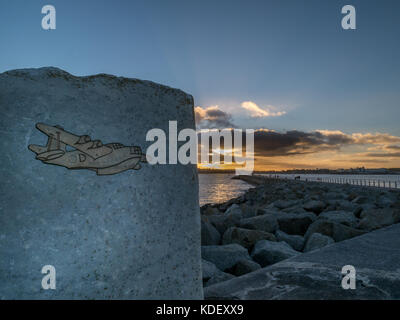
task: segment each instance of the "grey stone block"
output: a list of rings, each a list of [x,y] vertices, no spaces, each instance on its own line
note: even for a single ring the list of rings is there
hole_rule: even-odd
[[[238,262],[242,260],[251,260],[249,255],[247,249],[238,244],[229,244],[227,245],[222,245],[218,246],[214,245],[208,246],[202,246],[202,257],[203,259],[213,263],[217,266],[219,270],[224,271],[231,268]]]
[[[302,250],[304,246],[304,237],[297,235],[290,235],[285,233],[285,232],[278,230],[277,230],[275,234],[276,237],[278,241],[283,241],[290,245],[291,247],[297,251],[302,251]]]
[[[312,251],[318,249],[319,249],[328,245],[334,243],[334,240],[328,236],[318,233],[313,233],[309,238],[304,248],[304,252]]]
[[[202,299],[200,240],[200,218],[198,200],[197,170],[195,165],[155,165],[143,164],[139,171],[128,170],[114,175],[99,176],[92,170],[69,170],[63,167],[43,163],[35,159],[35,154],[27,148],[29,144],[46,144],[47,138],[34,127],[39,122],[61,126],[70,132],[81,135],[88,135],[105,143],[114,142],[141,147],[144,152],[152,142],[146,142],[146,133],[153,128],[160,128],[168,134],[168,120],[178,120],[178,130],[194,127],[193,98],[182,91],[151,82],[104,75],[76,77],[56,68],[44,68],[12,71],[0,74],[0,122],[1,132],[0,149],[4,155],[0,159],[0,284],[0,299]],[[53,265],[56,269],[56,290],[43,290],[41,269],[45,265]]]
[[[300,254],[300,253],[296,251],[289,245],[285,242],[276,242],[265,240],[259,240],[255,245],[251,253],[251,256],[254,261],[258,263],[263,267],[273,264]]]

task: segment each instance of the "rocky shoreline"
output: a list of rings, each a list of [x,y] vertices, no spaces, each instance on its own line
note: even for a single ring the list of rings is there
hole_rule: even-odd
[[[400,222],[400,191],[349,185],[299,181],[269,179],[257,177],[244,177],[243,180],[256,186],[239,197],[220,204],[208,204],[201,207],[201,228],[203,284],[206,287],[254,272],[262,268],[268,267],[285,260],[349,239],[360,236],[375,230]]]

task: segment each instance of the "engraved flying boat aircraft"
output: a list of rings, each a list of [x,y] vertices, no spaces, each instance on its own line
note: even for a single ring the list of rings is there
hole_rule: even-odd
[[[40,160],[44,163],[62,166],[71,169],[87,169],[96,171],[97,175],[110,175],[122,172],[130,169],[137,170],[141,168],[140,162],[146,162],[146,156],[138,146],[125,146],[120,143],[112,143],[104,144],[99,140],[93,140],[87,135],[78,136],[68,132],[59,126],[51,126],[41,123],[37,123],[36,128],[48,136],[47,146],[31,145],[27,147],[36,154],[36,159]],[[65,150],[67,146],[76,149],[69,151]]]

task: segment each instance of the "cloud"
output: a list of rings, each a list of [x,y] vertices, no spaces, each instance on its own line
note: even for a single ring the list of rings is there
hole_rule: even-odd
[[[215,105],[204,108],[200,106],[195,107],[195,113],[196,125],[198,129],[212,129],[219,128],[217,129],[230,128],[236,128],[237,126],[233,123],[231,114],[221,110],[219,106]],[[241,107],[249,113],[252,118],[261,118],[281,116],[287,113],[284,111],[272,111],[277,109],[273,106],[268,106],[265,108],[260,108],[258,105],[251,101],[245,101],[241,103]],[[239,116],[241,112],[236,109],[235,114]]]
[[[255,131],[254,140],[256,155],[269,156],[283,156],[305,154],[339,149],[342,145],[347,145],[352,143],[351,137],[341,133],[324,133],[319,131],[307,132],[293,130],[282,133],[270,130],[260,129]]]
[[[391,145],[394,141],[399,141],[400,137],[394,136],[384,133],[377,133],[373,134],[369,133],[363,134],[359,133],[351,134],[347,134],[340,131],[320,130],[309,132],[294,130],[283,132],[278,132],[273,130],[263,129],[259,129],[254,131],[254,148],[256,156],[272,157],[283,156],[290,156],[310,154],[318,154],[322,152],[332,152],[339,151],[345,147],[361,147],[366,149],[368,145],[372,145],[383,152],[379,153],[365,153],[361,156],[368,157],[398,157],[400,152],[387,152],[388,149],[397,151],[399,146]],[[245,135],[243,132],[243,142]]]
[[[391,135],[386,133],[368,133],[364,134],[360,133],[354,133],[353,132],[352,137],[357,144],[376,144],[387,145],[395,143],[400,143],[400,137]]]
[[[340,163],[338,162],[347,163],[372,163],[374,164],[379,163],[384,164],[389,162],[387,160],[375,159],[356,158],[352,158],[350,159],[333,159],[330,161]]]
[[[243,101],[241,105],[245,110],[249,111],[251,117],[256,118],[272,117],[281,116],[287,113],[285,111],[275,112],[271,111],[276,108],[272,106],[267,106],[265,109],[261,108],[255,103],[251,101]]]
[[[317,130],[309,132],[293,130],[282,132],[262,128],[254,130],[254,151],[256,156],[272,157],[283,156],[289,156],[311,154],[317,154],[323,152],[332,152],[339,151],[345,147],[357,147],[365,152],[356,154],[356,149],[346,150],[352,154],[364,157],[398,157],[400,154],[398,151],[400,147],[396,145],[391,145],[395,141],[400,141],[400,137],[394,136],[384,133],[368,133],[364,134],[360,133],[347,134],[340,131],[322,130]],[[242,133],[243,149],[245,149],[245,129]],[[203,130],[199,129],[199,133]]]
[[[393,158],[391,157],[395,158],[400,157],[400,152],[397,152],[393,153],[367,153],[366,156],[371,157],[386,157]]]
[[[394,145],[388,145],[384,147],[386,148],[384,149],[391,150],[400,150],[400,146]]]
[[[236,126],[232,123],[232,119],[231,115],[225,112],[218,107],[220,106],[211,106],[207,108],[203,108],[198,105],[195,109],[195,114],[196,126],[199,128],[207,128],[211,129],[218,128],[222,129],[223,128],[233,128]]]

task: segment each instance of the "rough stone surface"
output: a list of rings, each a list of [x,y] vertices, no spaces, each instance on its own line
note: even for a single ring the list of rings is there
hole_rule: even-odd
[[[207,222],[201,221],[201,245],[217,245],[219,244],[221,240],[221,236],[216,228],[211,224]]]
[[[130,170],[115,175],[101,176],[90,170],[69,170],[63,167],[45,164],[35,159],[35,155],[28,148],[29,144],[47,145],[47,137],[35,128],[35,124],[41,122],[51,125],[60,125],[66,130],[78,135],[88,135],[105,143],[117,142],[128,146],[137,145],[145,151],[152,141],[146,142],[146,134],[150,129],[159,128],[168,134],[169,120],[178,120],[178,131],[184,128],[194,128],[193,98],[184,92],[148,81],[103,75],[76,77],[56,68],[43,68],[10,71],[0,74],[1,148],[4,156],[0,157],[0,284],[0,298],[13,299],[202,299],[200,240],[200,217],[198,203],[197,170],[195,165],[150,165],[144,163],[139,171]],[[52,265],[56,268],[57,290],[42,290],[41,285],[42,277],[41,268],[46,265]]]
[[[222,214],[220,214],[209,216],[207,218],[210,223],[213,224],[220,234],[223,235],[226,230],[231,227],[237,226],[239,223],[242,217],[241,213],[237,211],[226,212]]]
[[[314,233],[320,233],[328,236],[334,239],[336,242],[352,238],[361,235],[365,233],[365,231],[355,229],[341,224],[336,222],[329,221],[325,219],[319,219],[312,223],[306,232],[305,236],[306,242],[310,236]]]
[[[250,273],[257,270],[261,268],[261,266],[257,263],[253,261],[249,260],[240,260],[235,266],[233,272],[236,276],[240,276],[245,274]]]
[[[241,207],[237,204],[232,204],[225,212],[224,214],[225,216],[232,215],[239,217],[239,219],[243,217],[243,213]]]
[[[336,199],[336,200],[340,199],[344,199],[345,197],[346,196],[341,193],[333,191],[329,191],[324,194],[324,198],[328,200]]]
[[[205,299],[257,299],[261,300],[272,299],[370,299],[400,299],[400,277],[399,273],[400,259],[400,223],[392,226],[374,231],[356,238],[336,243],[318,250],[302,254],[295,257],[217,285],[211,286],[205,289]],[[356,290],[343,290],[341,286],[342,277],[341,270],[344,265],[353,265],[356,269],[357,273]]]
[[[299,201],[293,200],[278,200],[274,202],[273,201],[273,206],[281,210],[287,208],[295,206],[298,202]]]
[[[221,271],[212,263],[203,259],[202,260],[202,272],[203,286],[208,286],[214,284],[234,278],[234,276],[230,274]]]
[[[209,205],[208,205],[201,207],[201,214],[206,216],[219,214],[221,213],[218,209],[218,208],[213,207]]]
[[[251,259],[248,253],[247,249],[237,244],[227,244],[229,245],[211,246],[202,246],[202,258],[215,264],[221,271],[225,271],[225,270],[233,267],[239,261],[247,259]]]
[[[355,212],[358,209],[359,205],[355,203],[351,202],[347,200],[341,200],[336,202],[336,210],[351,212]]]
[[[221,272],[216,274],[212,277],[205,283],[204,287],[206,287],[219,283],[233,279],[235,276],[231,274],[223,272]]]
[[[354,227],[358,225],[358,220],[355,215],[351,212],[341,211],[330,211],[326,212],[322,212],[318,217],[318,219],[324,218],[330,221],[336,222],[350,227]]]
[[[254,244],[260,240],[265,240],[276,241],[275,236],[271,233],[265,232],[265,231],[245,229],[243,228],[232,227],[227,230],[224,234],[222,238],[222,244],[227,244],[236,243],[250,250],[254,245]]]
[[[294,206],[282,209],[281,212],[291,213],[295,213],[297,214],[302,213],[306,213],[307,211],[303,208],[302,204],[296,204]]]
[[[323,210],[326,206],[326,205],[323,201],[317,200],[311,200],[304,204],[304,209],[308,211],[311,211],[317,214],[323,211]]]
[[[283,241],[287,243],[294,249],[297,251],[302,251],[302,250],[304,246],[304,237],[297,235],[290,235],[280,230],[277,230],[275,234],[276,237],[278,241]]]
[[[359,196],[352,200],[353,203],[360,204],[364,204],[368,202],[370,200],[365,196]]]
[[[262,215],[250,218],[242,219],[240,222],[239,226],[243,228],[258,230],[259,230],[271,233],[275,232],[278,228],[278,223],[276,217],[272,214],[265,214],[263,215]]]
[[[252,206],[250,206],[246,204],[242,204],[240,207],[242,211],[243,214],[242,215],[243,218],[248,218],[253,217],[257,215],[257,208]]]
[[[372,230],[384,227],[396,223],[400,222],[400,210],[393,208],[387,208],[383,209],[372,209],[361,212],[361,220],[358,225],[358,228],[366,230]]]
[[[202,259],[202,276],[203,282],[205,282],[207,281],[215,275],[221,272],[213,263],[206,260]]]
[[[294,235],[299,235],[303,236],[306,232],[311,223],[316,220],[316,215],[312,213],[279,213],[275,215],[279,226],[279,229],[289,234]]]
[[[308,239],[304,248],[304,252],[306,252],[314,250],[319,249],[327,245],[334,243],[334,240],[328,236],[318,233],[313,233]]]
[[[294,250],[285,242],[274,242],[266,240],[259,240],[254,247],[251,254],[252,259],[258,263],[263,267],[270,265],[289,258],[294,256],[300,254],[300,253]]]

